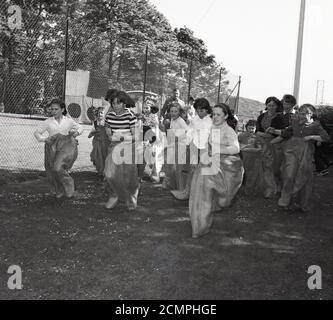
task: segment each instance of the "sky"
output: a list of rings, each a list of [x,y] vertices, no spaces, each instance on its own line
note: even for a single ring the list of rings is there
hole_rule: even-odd
[[[242,76],[241,96],[264,102],[267,97],[274,96],[281,98],[284,94],[293,92],[294,74],[295,66],[300,6],[301,0],[150,0],[160,12],[164,14],[174,28],[186,26],[194,31],[195,36],[204,40],[210,54],[214,54],[219,62],[229,71],[231,80]],[[333,0],[306,0],[306,8],[300,93],[299,103],[316,103],[317,84],[318,80],[324,80],[324,102],[333,104]],[[322,90],[318,90],[320,98]]]

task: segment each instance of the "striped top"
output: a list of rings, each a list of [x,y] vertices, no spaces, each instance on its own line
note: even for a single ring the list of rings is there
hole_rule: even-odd
[[[131,128],[135,127],[137,120],[135,116],[128,110],[126,109],[124,113],[119,115],[118,115],[113,111],[111,111],[106,115],[105,120],[105,125],[110,128],[111,128],[113,133],[131,133]]]

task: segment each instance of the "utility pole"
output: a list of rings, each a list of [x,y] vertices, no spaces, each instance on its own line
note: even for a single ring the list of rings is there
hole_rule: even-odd
[[[236,111],[234,111],[236,115],[238,112],[239,106],[240,92],[241,80],[241,76],[239,76],[238,87],[237,95],[235,103],[235,108],[234,110]]]
[[[294,95],[296,98],[298,102],[299,100],[300,82],[301,72],[302,56],[303,44],[304,24],[305,18],[306,0],[301,0],[300,17],[299,21],[298,40],[297,47],[296,64],[295,68],[294,89]]]
[[[316,100],[315,101],[316,105],[320,105],[324,104],[324,97],[325,85],[325,81],[323,80],[317,80]]]

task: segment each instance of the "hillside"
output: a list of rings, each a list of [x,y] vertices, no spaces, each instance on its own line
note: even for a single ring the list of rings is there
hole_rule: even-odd
[[[237,115],[241,123],[245,123],[249,120],[251,119],[255,119],[259,116],[261,111],[265,109],[265,104],[261,102],[254,100],[242,97],[240,97],[239,102],[239,107]],[[236,97],[231,97],[229,101],[229,104],[232,110],[234,110],[235,102]]]

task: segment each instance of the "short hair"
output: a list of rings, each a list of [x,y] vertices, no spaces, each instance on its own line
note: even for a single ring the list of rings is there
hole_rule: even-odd
[[[189,98],[189,103],[191,101],[195,101],[195,100],[191,95]]]
[[[266,106],[271,102],[273,101],[276,105],[277,106],[276,111],[276,113],[280,113],[283,112],[283,105],[281,101],[277,98],[273,96],[267,98],[265,104]]]
[[[118,92],[118,90],[113,88],[114,89],[110,89],[106,92],[105,99],[106,101],[110,101],[110,98],[112,102],[116,96]]]
[[[67,115],[67,111],[65,102],[62,100],[58,98],[53,99],[50,103],[50,107],[53,104],[60,105],[58,106],[62,109],[64,109],[64,111],[62,113],[64,116]]]
[[[193,106],[195,110],[202,109],[206,109],[209,114],[211,114],[212,110],[212,109],[208,100],[204,98],[200,98],[196,99]]]
[[[285,102],[292,105],[293,106],[295,106],[297,104],[297,100],[296,99],[293,95],[287,94],[285,94],[282,99],[282,102]]]
[[[171,108],[175,107],[178,108],[179,112],[182,112],[182,108],[180,104],[177,102],[173,102],[170,107],[170,111],[171,109]]]
[[[253,119],[250,120],[246,123],[245,128],[249,128],[247,127],[252,126],[256,127],[257,123],[257,121]]]
[[[99,112],[104,112],[104,107],[97,107],[96,110],[97,115]]]
[[[173,92],[180,91],[179,88],[175,87],[173,90]]]
[[[123,103],[128,108],[133,108],[135,107],[135,103],[133,99],[125,92],[123,91],[117,90],[116,94],[115,95],[111,101],[111,102],[115,99],[117,99],[119,103]]]
[[[317,111],[315,107],[313,105],[309,104],[302,104],[304,105],[300,106],[299,111],[300,112],[305,109],[310,109],[313,114],[312,117],[313,120],[317,120],[318,118]]]

